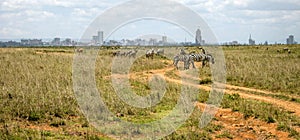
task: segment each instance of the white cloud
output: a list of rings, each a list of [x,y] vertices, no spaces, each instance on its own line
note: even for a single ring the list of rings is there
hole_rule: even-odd
[[[21,12],[9,13],[1,13],[0,15],[0,19],[3,21],[8,21],[15,22],[19,20],[28,21],[37,21],[44,20],[46,19],[55,17],[55,14],[47,11],[29,10],[25,10]]]
[[[91,17],[99,14],[103,12],[103,10],[98,8],[90,8],[86,9],[82,8],[75,8],[74,10],[73,8],[72,16],[79,17],[83,16],[84,17]]]
[[[0,27],[1,35],[14,37],[18,35],[22,36],[24,32],[30,33],[35,30],[37,25],[39,26],[39,30],[43,30],[44,32],[52,35],[57,34],[57,29],[64,34],[68,34],[73,35],[73,32],[68,33],[69,30],[83,30],[100,14],[114,5],[125,2],[118,0],[0,0]],[[275,31],[287,28],[285,31],[287,35],[294,30],[299,30],[300,22],[300,4],[299,0],[265,0],[261,1],[257,0],[175,0],[198,12],[211,27],[218,29],[222,28],[221,34],[226,33],[235,34],[237,38],[241,36],[241,32],[248,34],[254,30],[263,29],[264,26],[268,26],[272,27],[271,33],[274,28],[274,36],[275,37],[277,33]],[[175,10],[181,10],[172,7],[170,11]],[[75,36],[80,36],[80,34],[76,34]],[[84,31],[76,31],[80,33]],[[167,9],[165,14],[168,14]],[[216,30],[218,33],[220,30]],[[68,28],[68,30],[63,29]]]
[[[1,10],[6,11],[10,11],[21,10],[27,8],[28,8],[33,5],[37,5],[38,4],[36,0],[3,0],[0,4]]]
[[[27,9],[36,8],[44,6],[56,6],[69,7],[73,6],[77,4],[76,1],[80,1],[78,0],[71,1],[57,0],[3,0],[1,3],[1,10],[7,11],[11,11],[18,10]],[[79,0],[81,1],[83,0]]]
[[[21,36],[25,34],[28,34],[28,32],[15,28],[7,27],[3,27],[5,28],[0,28],[0,38],[3,38],[4,39],[8,37],[17,37]]]

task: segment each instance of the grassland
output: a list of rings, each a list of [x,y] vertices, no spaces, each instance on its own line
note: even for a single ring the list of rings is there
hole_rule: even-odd
[[[207,101],[210,91],[200,90],[197,100],[198,105],[187,122],[176,131],[163,139],[199,139],[266,138],[282,138],[299,139],[300,117],[293,111],[273,103],[241,97],[240,92],[263,98],[269,98],[288,103],[293,103],[299,106],[300,94],[299,84],[300,76],[300,46],[255,46],[224,47],[227,71],[227,82],[231,85],[250,88],[256,90],[232,89],[225,95],[219,112],[210,124],[203,129],[198,128],[199,118],[203,111],[200,107]],[[6,48],[0,50],[0,60],[1,64],[0,71],[0,139],[114,139],[97,131],[85,118],[81,112],[74,96],[72,78],[73,48],[32,48],[28,49]],[[101,96],[108,107],[115,114],[121,113],[125,116],[120,119],[137,123],[151,122],[162,118],[171,111],[177,103],[182,85],[171,81],[166,81],[168,86],[164,97],[158,105],[144,109],[135,108],[121,101],[115,93],[111,81],[111,70],[112,54],[115,50],[104,49],[99,52],[96,64],[96,85],[102,92]],[[130,85],[138,95],[144,96],[149,94],[151,88],[148,84],[148,79],[155,70],[170,69],[159,73],[173,79],[179,79],[178,71],[171,68],[171,61],[162,57],[157,56],[152,60],[142,57],[135,61],[130,71]],[[199,78],[199,85],[211,86],[210,68],[200,69]],[[286,47],[291,50],[291,54],[281,50]],[[235,124],[240,126],[231,127]],[[235,121],[229,120],[232,117]]]
[[[287,47],[293,52],[290,54],[282,50],[288,46],[270,46],[268,47],[259,47],[257,50],[257,47],[239,47],[225,48],[226,57],[227,65],[227,75],[228,73],[227,81],[232,84],[237,85],[256,88],[276,92],[293,95],[299,95],[300,93],[299,85],[300,69],[299,61],[300,57],[300,51],[299,46],[291,46]],[[277,52],[278,49],[281,52]]]

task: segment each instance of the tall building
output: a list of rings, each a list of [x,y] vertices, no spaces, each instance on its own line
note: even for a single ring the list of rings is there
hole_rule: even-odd
[[[149,44],[150,46],[154,46],[157,45],[157,39],[151,38],[150,37]]]
[[[50,43],[54,46],[60,46],[61,44],[60,38],[54,38],[54,40]]]
[[[292,35],[290,35],[288,39],[287,37],[287,45],[297,44],[296,43],[294,39],[294,36]]]
[[[97,34],[98,35],[92,36],[92,43],[95,45],[103,45],[104,43],[104,32],[102,31],[98,31]]]
[[[199,28],[196,32],[196,37],[195,41],[196,45],[203,45],[203,42],[201,34],[201,30]]]
[[[72,46],[72,40],[69,38],[67,38],[63,41],[61,41],[61,45],[64,46]]]
[[[162,43],[165,45],[167,42],[167,36],[162,36]]]
[[[21,39],[21,44],[24,46],[39,46],[43,45],[42,39]]]
[[[98,39],[97,43],[102,44],[103,44],[104,40],[104,38],[103,31],[98,31]]]
[[[93,36],[92,39],[92,43],[97,44],[98,40],[98,36]]]
[[[249,41],[249,45],[255,45],[255,40],[252,39],[252,35],[250,33]]]

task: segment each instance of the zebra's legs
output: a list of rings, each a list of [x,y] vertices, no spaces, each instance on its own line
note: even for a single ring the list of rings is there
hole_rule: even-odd
[[[188,70],[190,65],[189,61],[184,61],[184,70]]]
[[[196,68],[193,60],[191,62],[194,69]]]
[[[206,63],[203,59],[202,63],[202,67],[203,69]]]
[[[174,62],[173,63],[177,70],[178,70],[178,60],[174,60]]]

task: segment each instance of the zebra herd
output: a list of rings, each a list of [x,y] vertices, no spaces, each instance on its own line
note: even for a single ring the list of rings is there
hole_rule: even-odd
[[[130,50],[126,52],[116,51],[118,52],[113,52],[113,56],[120,57],[127,57],[132,58],[130,57],[134,58],[136,57],[138,50],[136,49],[132,50]],[[156,50],[152,49],[147,51],[146,52],[146,58],[152,58],[153,60],[154,55],[163,55],[164,53],[164,49],[158,49]]]
[[[178,64],[179,62],[183,62],[184,64],[184,70],[188,70],[190,67],[191,64],[193,68],[196,68],[194,62],[202,62],[202,68],[210,62],[210,63],[214,64],[215,62],[214,57],[210,54],[206,54],[205,50],[203,49],[202,48],[202,53],[196,53],[194,52],[190,53],[186,53],[182,48],[179,53],[180,54],[175,55],[173,59],[173,65],[178,69],[179,69]],[[135,49],[133,50],[126,51],[124,52],[118,51],[113,53],[113,56],[120,57],[124,57],[135,58],[137,54],[138,51]],[[164,55],[164,49],[158,49],[156,50],[152,48],[152,49],[146,51],[145,55],[149,60],[150,58],[153,59],[154,57],[154,55]]]
[[[174,66],[178,69],[178,62],[180,62],[180,61],[184,63],[184,70],[188,70],[191,64],[192,64],[193,68],[195,68],[195,66],[194,62],[202,62],[202,68],[209,62],[213,64],[215,63],[214,57],[210,54],[206,54],[203,48],[202,53],[192,53],[188,54],[182,49],[181,49],[179,54],[175,55],[173,61]]]
[[[130,57],[135,58],[138,51],[139,50],[133,49],[135,50],[130,50],[126,52],[124,52],[118,51],[113,53],[113,56],[120,56],[127,57],[132,58]]]
[[[146,51],[146,58],[151,58],[152,60],[155,54],[158,55],[164,55],[164,49],[157,49],[156,52],[153,48],[150,50]]]

